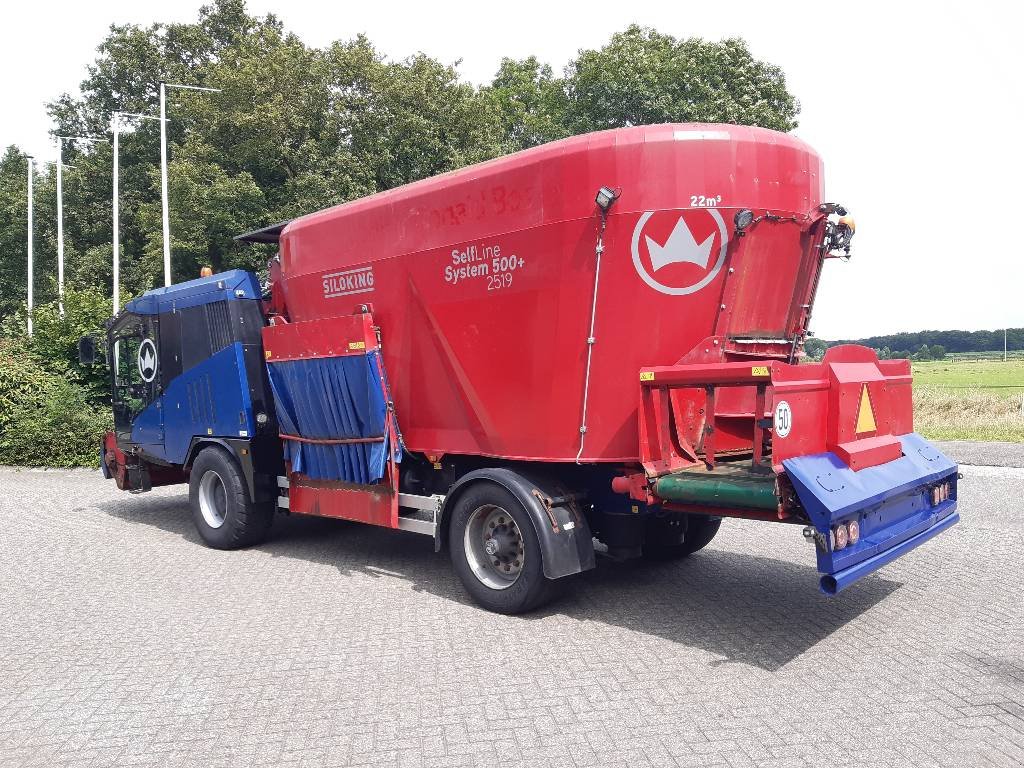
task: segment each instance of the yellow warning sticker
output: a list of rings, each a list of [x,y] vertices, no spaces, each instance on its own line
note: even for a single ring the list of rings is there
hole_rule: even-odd
[[[640,381],[652,381],[656,378],[654,372],[650,371],[645,371],[640,373]]]
[[[348,344],[348,348],[350,351],[357,350],[363,350],[367,347],[364,341],[358,341],[356,342],[351,342]]]
[[[766,366],[753,366],[751,369],[751,376],[769,376],[769,368]]]
[[[862,389],[855,431],[858,434],[869,432],[876,431],[877,427],[869,392],[866,384],[862,384]]]
[[[272,354],[271,350],[265,350],[265,358],[269,360],[272,356]]]

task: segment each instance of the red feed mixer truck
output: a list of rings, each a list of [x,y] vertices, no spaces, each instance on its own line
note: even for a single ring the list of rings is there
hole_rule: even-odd
[[[624,128],[574,137],[435,177],[240,236],[241,241],[280,244],[266,287],[251,272],[231,271],[148,292],[130,303],[107,324],[115,426],[101,447],[104,472],[127,491],[187,481],[195,525],[210,546],[229,549],[261,541],[277,511],[340,518],[425,534],[448,552],[471,597],[488,609],[514,614],[538,606],[570,575],[595,567],[595,548],[612,557],[683,557],[707,546],[727,518],[794,524],[814,546],[822,591],[833,594],[956,523],[957,466],[913,431],[910,364],[857,346],[832,347],[821,362],[806,362],[802,351],[821,269],[828,258],[848,255],[853,226],[843,207],[823,201],[822,160],[798,138],[764,129],[726,125],[673,124]]]

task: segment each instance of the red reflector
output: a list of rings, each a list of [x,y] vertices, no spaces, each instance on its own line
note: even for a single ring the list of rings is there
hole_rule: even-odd
[[[857,520],[851,520],[846,526],[848,533],[848,539],[851,546],[857,543],[860,537],[859,524]]]
[[[848,532],[846,526],[842,524],[840,524],[833,529],[833,547],[834,551],[839,551],[845,548],[848,542]]]

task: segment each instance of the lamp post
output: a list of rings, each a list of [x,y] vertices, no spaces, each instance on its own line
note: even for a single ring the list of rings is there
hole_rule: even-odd
[[[171,88],[208,92],[221,92],[220,89],[179,84],[172,84],[161,81],[159,87],[160,117],[161,173],[162,216],[162,231],[164,262],[164,274],[165,286],[171,285],[171,263],[168,186],[167,160],[166,111],[166,89]]]
[[[58,265],[58,303],[60,316],[64,315],[63,297],[64,293],[64,248],[63,225],[63,200],[62,185],[63,149],[64,141],[105,142],[105,139],[76,136],[56,136],[58,155],[56,163],[57,218],[57,243]]]
[[[33,333],[33,281],[34,265],[33,242],[33,193],[34,157],[28,154],[27,159],[27,282],[27,333],[30,338]]]
[[[111,125],[113,149],[112,193],[113,237],[113,314],[117,314],[120,308],[119,292],[120,282],[120,256],[119,252],[120,244],[119,217],[119,145],[120,123],[122,117],[157,120],[161,118],[142,114],[116,111],[111,115]]]

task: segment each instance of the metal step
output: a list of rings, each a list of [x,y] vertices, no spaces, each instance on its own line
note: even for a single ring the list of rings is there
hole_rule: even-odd
[[[403,494],[399,493],[399,503],[400,511],[398,522],[399,529],[431,536],[436,535],[438,519],[445,497],[439,494],[429,495]]]

